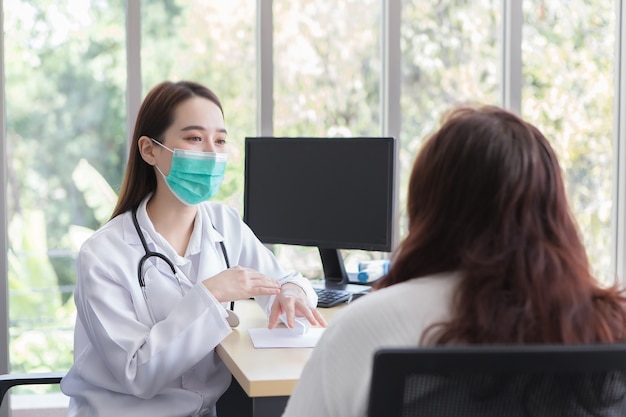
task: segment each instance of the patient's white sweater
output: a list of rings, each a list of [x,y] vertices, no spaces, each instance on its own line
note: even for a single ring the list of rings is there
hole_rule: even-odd
[[[419,345],[424,330],[432,324],[447,320],[450,316],[451,298],[459,280],[458,274],[441,274],[412,280],[379,290],[360,298],[337,313],[315,348],[287,405],[283,417],[365,417],[366,413],[374,352],[383,347],[411,347]]]

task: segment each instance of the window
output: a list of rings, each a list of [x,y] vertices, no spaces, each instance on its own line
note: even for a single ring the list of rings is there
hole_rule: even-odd
[[[523,75],[522,115],[542,130],[554,148],[560,160],[573,213],[577,220],[593,268],[600,279],[612,282],[615,271],[611,271],[611,233],[613,142],[613,105],[615,86],[614,73],[615,51],[615,21],[614,4],[610,2],[579,0],[564,3],[541,0],[526,0],[524,4],[523,51]]]
[[[125,87],[125,67],[124,10],[121,2],[95,1],[40,1],[6,0],[4,6],[6,113],[7,132],[6,143],[7,195],[9,312],[10,330],[10,368],[13,373],[68,369],[72,362],[72,340],[75,310],[72,295],[75,278],[75,254],[84,230],[96,229],[109,213],[99,211],[107,190],[89,188],[81,179],[90,179],[94,187],[104,177],[104,184],[119,184],[124,163],[125,129],[124,101]],[[85,197],[91,189],[99,196],[94,201]]]
[[[401,237],[406,229],[405,206],[409,174],[424,138],[435,131],[444,112],[454,104],[461,102],[470,102],[499,105],[499,63],[501,58],[499,54],[499,35],[502,22],[500,2],[492,0],[456,1],[438,3],[403,1],[401,50],[403,71],[401,104],[402,120],[401,143],[399,161],[401,174],[399,179],[400,201],[399,206],[402,216]]]
[[[379,136],[381,131],[380,98],[381,66],[381,44],[380,33],[382,14],[381,2],[372,0],[351,0],[338,2],[333,0],[273,0],[274,26],[274,136]],[[275,252],[281,263],[288,268],[296,269],[308,277],[322,277],[322,269],[317,248],[276,245]],[[370,256],[357,251],[343,251],[347,267],[356,270],[354,265],[358,260]]]
[[[142,82],[144,95],[159,82],[166,80],[174,81],[185,80],[197,81],[211,88],[221,100],[224,109],[226,126],[228,131],[229,157],[225,179],[215,200],[225,202],[243,212],[243,187],[244,137],[255,134],[256,94],[255,3],[248,0],[236,0],[225,2],[209,2],[198,0],[174,3],[143,0],[141,9],[142,45],[141,52]]]

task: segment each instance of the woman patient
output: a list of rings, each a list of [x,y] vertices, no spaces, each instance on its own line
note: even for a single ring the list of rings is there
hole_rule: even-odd
[[[594,343],[624,341],[626,326],[626,300],[618,287],[602,287],[592,275],[585,250],[567,202],[561,171],[553,149],[539,130],[510,112],[494,106],[473,107],[461,105],[447,114],[440,129],[426,140],[414,164],[409,183],[407,210],[409,221],[408,233],[393,255],[391,270],[377,284],[377,290],[339,312],[324,333],[306,366],[283,415],[287,417],[324,416],[348,417],[366,415],[373,353],[383,347],[408,347],[422,345],[468,344]]]

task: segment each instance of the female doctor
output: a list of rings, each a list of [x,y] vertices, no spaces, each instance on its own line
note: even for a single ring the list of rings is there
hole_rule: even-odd
[[[133,135],[127,168],[117,203],[110,220],[84,243],[78,255],[75,300],[77,311],[74,346],[74,363],[61,384],[63,393],[71,397],[68,416],[216,417],[216,402],[230,384],[231,375],[214,350],[238,321],[228,307],[230,302],[254,297],[269,317],[268,327],[273,328],[281,320],[291,327],[297,317],[314,325],[327,325],[315,307],[317,298],[307,279],[296,273],[288,274],[281,269],[273,256],[242,221],[235,210],[224,205],[205,201],[216,193],[222,180],[226,161],[225,149],[227,133],[221,103],[213,92],[196,82],[162,82],[151,90],[140,107]]]

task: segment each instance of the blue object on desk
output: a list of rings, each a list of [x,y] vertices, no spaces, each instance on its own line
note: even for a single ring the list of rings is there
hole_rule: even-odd
[[[363,262],[359,263],[359,271],[357,275],[358,282],[365,283],[372,282],[380,278],[384,275],[388,273],[389,269],[390,261],[388,260],[384,260],[380,261],[373,261]]]

